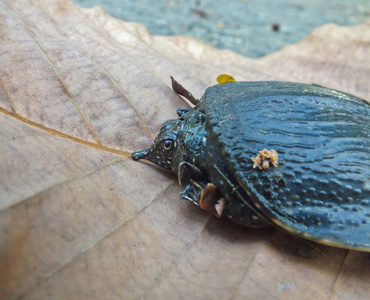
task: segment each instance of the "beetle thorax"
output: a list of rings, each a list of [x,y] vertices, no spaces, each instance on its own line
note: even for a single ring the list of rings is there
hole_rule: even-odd
[[[205,156],[207,142],[206,137],[205,124],[204,115],[198,112],[199,111],[195,111],[186,119],[182,130],[179,134],[176,142],[177,146],[176,153],[173,157],[172,167],[172,171],[176,174],[178,173],[178,169],[180,164],[184,162],[193,165],[199,169],[202,169],[202,166],[206,159],[206,154]]]

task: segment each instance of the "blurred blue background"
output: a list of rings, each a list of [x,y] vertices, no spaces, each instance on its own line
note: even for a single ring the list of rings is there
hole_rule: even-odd
[[[306,36],[315,28],[326,23],[334,23],[340,25],[353,25],[362,23],[370,19],[370,0],[234,0],[86,0],[72,0],[77,4],[83,7],[101,6],[111,15],[122,20],[141,23],[145,25],[151,34],[166,35],[186,35],[197,38],[220,49],[231,49],[240,54],[253,58],[260,57],[280,49],[288,44],[296,43]]]

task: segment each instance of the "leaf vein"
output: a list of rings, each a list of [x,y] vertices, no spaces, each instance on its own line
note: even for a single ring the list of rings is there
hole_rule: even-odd
[[[1,209],[1,213],[8,209],[16,207],[18,205],[25,204],[26,200],[34,198],[38,195],[40,195],[46,191],[63,184],[70,182],[77,179],[86,177],[90,176],[96,172],[99,171],[112,164],[119,161],[126,160],[126,158],[121,158],[123,159],[116,159],[94,169],[88,172],[81,175],[76,176],[68,178],[62,181],[56,182],[49,186],[44,188],[40,191],[39,191],[20,200],[8,206]]]
[[[41,46],[35,39],[28,31],[25,27],[20,24],[25,32],[30,38],[37,46],[45,57],[47,61],[55,73],[57,77],[67,94],[75,108],[80,115],[83,119],[86,125],[87,125],[98,144],[98,145],[102,145],[96,132],[93,127],[84,115],[80,109],[77,103],[72,95],[69,91],[65,83],[52,63],[50,59],[46,53],[42,48]]]
[[[174,183],[172,182],[169,184],[143,206],[138,210],[111,229],[104,234],[100,237],[94,242],[83,249],[72,257],[67,261],[62,264],[62,265],[51,271],[38,281],[32,286],[28,288],[16,297],[21,298],[28,294],[39,286],[45,281],[61,270],[65,268],[73,262],[79,257],[110,236],[119,228],[127,223],[131,220],[136,216],[142,212],[162,194],[166,190]],[[106,166],[116,161],[118,160],[115,160],[101,167],[101,168]]]
[[[1,85],[5,94],[6,97],[10,106],[12,113],[16,114],[14,113],[16,113],[13,104],[12,106],[12,102],[7,91],[6,87],[4,83],[1,79],[0,77],[0,79]]]
[[[204,223],[204,224],[199,231],[186,247],[185,247],[175,259],[168,268],[159,275],[156,280],[152,285],[148,287],[144,293],[140,298],[141,299],[146,299],[155,286],[166,274],[170,272],[177,263],[190,248],[194,245],[205,228],[212,218],[213,217],[209,216],[208,221]]]
[[[31,121],[26,118],[16,114],[11,113],[6,110],[2,108],[0,108],[0,112],[15,118],[30,125],[34,126],[42,130],[45,130],[53,134],[61,137],[67,139],[71,140],[80,144],[101,150],[125,156],[126,158],[130,158],[131,157],[131,153],[111,148],[100,144],[96,144],[68,135],[56,130],[47,127],[41,124]]]

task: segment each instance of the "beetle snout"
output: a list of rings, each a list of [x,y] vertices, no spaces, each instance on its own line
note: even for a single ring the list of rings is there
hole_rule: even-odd
[[[132,153],[132,156],[133,160],[138,161],[136,160],[143,159],[148,159],[147,155],[150,149],[149,147],[148,149],[147,149],[140,151]]]

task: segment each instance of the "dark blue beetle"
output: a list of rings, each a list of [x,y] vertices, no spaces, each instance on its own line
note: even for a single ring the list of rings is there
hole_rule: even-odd
[[[300,237],[333,246],[370,252],[370,105],[361,99],[332,89],[313,85],[285,82],[265,82],[227,82],[208,88],[199,102],[192,109],[178,109],[179,118],[165,122],[151,148],[132,154],[133,160],[146,159],[176,174],[182,188],[181,197],[189,200],[219,217],[225,217],[237,223],[247,226],[257,226],[270,224]],[[195,98],[173,79],[173,90],[191,100]]]

